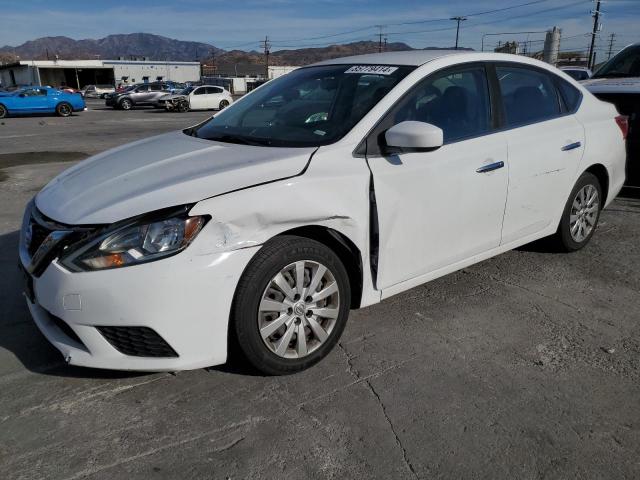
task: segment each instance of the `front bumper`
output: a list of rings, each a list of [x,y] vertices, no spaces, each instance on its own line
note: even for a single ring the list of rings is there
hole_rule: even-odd
[[[73,273],[66,270],[55,259],[38,278],[32,276],[35,301],[26,300],[36,324],[45,336],[62,354],[69,364],[89,367],[122,370],[169,371],[199,368],[221,364],[226,361],[228,321],[235,288],[242,272],[259,247],[255,247],[222,253],[191,255],[188,249],[175,256],[146,264],[105,271]],[[98,326],[127,327],[146,327],[156,332],[176,353],[177,357],[147,357],[127,355],[118,350],[99,330]],[[65,331],[55,317],[63,321],[73,332]]]

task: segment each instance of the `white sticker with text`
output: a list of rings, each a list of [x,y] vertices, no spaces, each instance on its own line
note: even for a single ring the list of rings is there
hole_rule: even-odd
[[[396,71],[399,67],[387,66],[365,65],[356,65],[358,66],[353,66],[346,71],[347,74],[351,73],[356,74],[368,74],[389,75]]]

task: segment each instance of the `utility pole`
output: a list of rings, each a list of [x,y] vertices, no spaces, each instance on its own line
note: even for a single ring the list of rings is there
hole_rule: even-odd
[[[600,29],[599,24],[600,10],[601,0],[596,0],[596,8],[592,15],[593,15],[594,19],[593,27],[591,35],[591,41],[589,51],[588,63],[587,67],[592,69],[595,63],[594,54],[595,40],[597,33]]]
[[[607,59],[610,59],[612,55],[613,51],[614,44],[616,35],[615,33],[611,33],[609,37],[609,42],[608,55]]]
[[[457,51],[458,47],[459,33],[460,27],[460,23],[467,20],[467,17],[457,16],[449,19],[457,22],[456,37],[455,48]]]
[[[379,53],[383,51],[383,37],[384,39],[385,45],[386,47],[386,37],[384,37],[384,34],[383,30],[385,26],[386,25],[376,25],[376,29],[377,27],[379,31],[378,34],[378,51]]]
[[[268,81],[269,78],[269,59],[270,49],[271,45],[268,39],[268,36],[265,36],[265,40],[261,41],[261,47],[263,48],[265,57],[265,76]]]

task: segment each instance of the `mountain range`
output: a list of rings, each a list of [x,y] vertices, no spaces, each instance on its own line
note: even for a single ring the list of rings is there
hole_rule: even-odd
[[[120,57],[148,57],[154,60],[192,61],[198,59],[205,58],[213,53],[221,52],[221,50],[212,45],[204,43],[178,40],[147,33],[133,33],[112,35],[99,39],[89,39],[75,40],[71,38],[62,36],[40,38],[26,42],[18,46],[8,46],[0,47],[0,51],[13,54],[23,59],[53,59],[57,55],[59,59],[116,59]]]
[[[112,34],[100,39],[89,39],[77,40],[62,36],[40,38],[26,42],[21,45],[0,47],[0,63],[13,61],[18,57],[22,59],[65,59],[109,59],[146,57],[153,60],[192,61],[210,62],[214,57],[216,63],[231,64],[260,64],[264,62],[263,52],[234,50],[226,51],[206,43],[179,40],[148,33]],[[305,48],[275,51],[270,54],[269,63],[273,65],[303,65],[333,58],[374,52],[378,52],[378,43],[373,41],[362,41],[346,44],[339,44],[318,48]],[[413,50],[405,43],[395,42],[385,45],[385,51]]]

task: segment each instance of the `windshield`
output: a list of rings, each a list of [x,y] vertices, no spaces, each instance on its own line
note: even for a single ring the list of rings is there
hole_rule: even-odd
[[[193,91],[194,87],[187,87],[179,92],[179,95],[187,95]]]
[[[623,50],[597,70],[593,78],[614,77],[640,77],[640,46],[634,46],[636,47],[627,48]]]
[[[278,147],[309,147],[331,144],[343,137],[356,123],[414,68],[404,66],[332,65],[302,68],[269,82],[238,103],[224,110],[208,121],[184,132],[197,137],[225,142]]]

